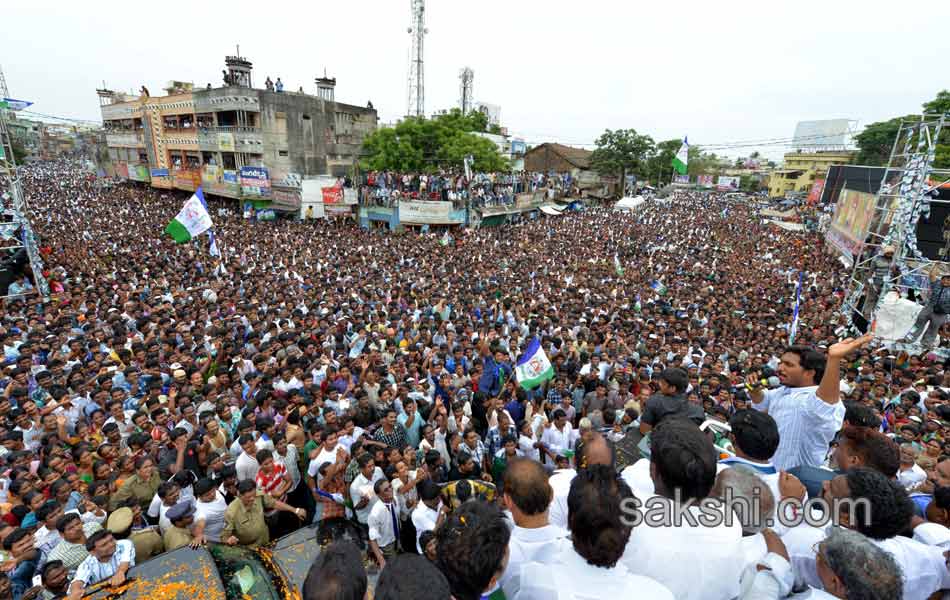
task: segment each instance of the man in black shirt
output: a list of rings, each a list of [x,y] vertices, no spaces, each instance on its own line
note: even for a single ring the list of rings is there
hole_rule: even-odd
[[[701,424],[704,418],[702,408],[689,402],[685,394],[688,381],[687,373],[683,369],[677,368],[667,368],[662,371],[658,379],[659,393],[652,394],[648,399],[641,418],[640,431],[644,435],[653,429],[664,419],[671,416],[685,417],[694,421],[698,421],[697,425]]]

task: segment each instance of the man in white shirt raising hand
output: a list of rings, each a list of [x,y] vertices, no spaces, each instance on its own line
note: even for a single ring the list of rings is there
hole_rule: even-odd
[[[845,406],[840,400],[840,362],[842,358],[868,344],[874,337],[869,334],[856,339],[848,338],[831,346],[828,350],[827,359],[815,350],[805,346],[789,346],[782,355],[777,374],[783,387],[763,392],[758,376],[748,375],[746,383],[755,409],[768,413],[774,418],[779,428],[780,442],[772,463],[779,470],[788,470],[801,466],[819,466],[823,463],[831,441],[844,422]]]

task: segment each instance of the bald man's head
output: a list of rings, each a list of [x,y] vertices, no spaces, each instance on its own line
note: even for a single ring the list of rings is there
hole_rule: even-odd
[[[614,465],[614,454],[612,446],[602,434],[598,433],[593,433],[585,443],[578,445],[575,457],[575,462],[577,469],[584,469],[596,464],[607,465]]]
[[[509,461],[504,477],[504,494],[509,504],[525,515],[529,516],[541,514],[547,511],[553,496],[553,491],[548,481],[548,473],[539,462],[524,458],[516,458]]]

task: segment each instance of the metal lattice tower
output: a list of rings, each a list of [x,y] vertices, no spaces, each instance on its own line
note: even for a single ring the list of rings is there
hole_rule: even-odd
[[[459,104],[462,114],[465,115],[473,110],[474,102],[473,84],[474,80],[474,71],[468,67],[464,67],[460,72],[459,76],[460,82],[460,95]]]
[[[856,328],[855,318],[859,317],[870,324],[889,291],[912,292],[918,297],[929,290],[928,275],[935,262],[925,258],[918,248],[916,230],[921,214],[928,214],[931,204],[949,202],[936,199],[932,193],[938,186],[950,178],[950,169],[934,169],[933,165],[938,139],[945,127],[950,126],[950,113],[944,114],[927,114],[903,121],[897,134],[875,203],[868,227],[868,235],[853,265],[843,310],[850,327]],[[875,262],[886,245],[894,248],[893,265],[897,267],[897,271],[890,270],[884,278],[876,300],[873,293],[878,288],[873,279]],[[913,353],[919,352],[922,348],[915,343],[897,342],[895,346]],[[950,257],[944,256],[938,267],[944,273],[950,273]]]
[[[29,209],[19,180],[12,140],[7,123],[8,114],[13,111],[0,109],[0,199],[2,203],[0,210],[0,229],[5,237],[16,241],[11,245],[4,246],[4,251],[25,251],[33,275],[34,285],[34,293],[38,292],[44,301],[49,298],[49,288],[43,273],[43,263],[38,251],[35,237],[29,219]],[[5,99],[9,95],[1,69],[0,72],[0,92]]]
[[[0,64],[0,98],[4,98],[9,97],[9,91],[6,82],[2,67]]]
[[[428,31],[425,25],[425,0],[411,0],[410,26],[407,30],[412,37],[412,43],[409,61],[407,115],[421,117],[425,115],[424,88],[424,38]]]

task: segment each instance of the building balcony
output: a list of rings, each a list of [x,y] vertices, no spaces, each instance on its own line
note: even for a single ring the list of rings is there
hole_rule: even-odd
[[[118,131],[106,133],[106,140],[107,146],[114,147],[144,147],[144,133],[141,130],[137,131]]]
[[[198,127],[198,139],[199,149],[203,151],[240,152],[259,154],[263,152],[262,132],[260,127],[240,126],[219,126],[215,127]]]

